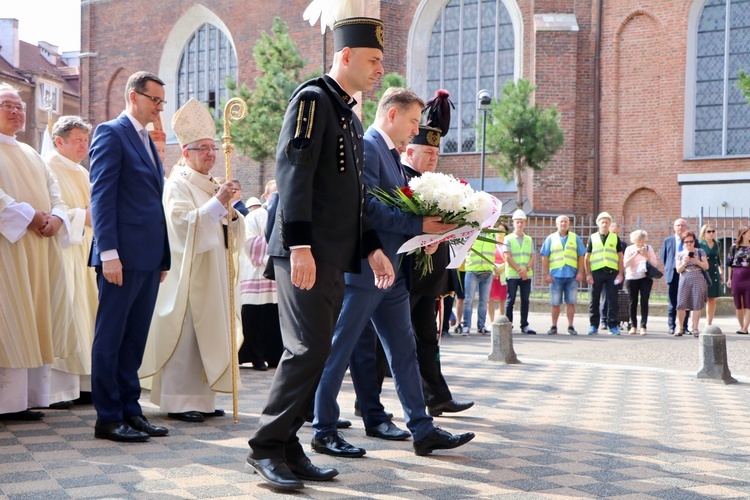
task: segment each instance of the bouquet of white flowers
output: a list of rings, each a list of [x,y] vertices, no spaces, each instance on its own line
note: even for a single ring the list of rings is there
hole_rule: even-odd
[[[385,204],[396,208],[408,214],[418,216],[440,216],[442,222],[459,224],[459,228],[442,235],[422,235],[414,237],[402,245],[399,251],[415,255],[417,269],[421,270],[423,276],[432,270],[432,257],[424,252],[423,248],[428,245],[445,241],[462,244],[454,253],[450,268],[458,267],[478,235],[480,229],[493,226],[500,214],[501,203],[493,196],[483,191],[474,191],[467,182],[443,173],[426,172],[420,176],[412,178],[407,185],[389,192],[379,188],[372,191],[374,197]]]

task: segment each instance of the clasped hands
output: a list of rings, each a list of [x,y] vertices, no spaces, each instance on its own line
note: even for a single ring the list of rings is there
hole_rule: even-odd
[[[33,218],[27,227],[40,237],[51,237],[56,235],[62,225],[62,221],[58,216],[52,215],[45,211],[37,210]]]

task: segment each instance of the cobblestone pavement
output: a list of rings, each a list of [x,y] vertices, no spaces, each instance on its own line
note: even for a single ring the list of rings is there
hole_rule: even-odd
[[[634,498],[747,498],[750,494],[750,422],[745,417],[750,406],[749,373],[746,363],[750,339],[729,333],[728,338],[730,368],[740,384],[726,385],[696,381],[698,340],[686,337],[675,339],[657,330],[662,318],[653,318],[653,332],[645,337],[515,335],[514,342],[521,364],[505,365],[488,361],[489,336],[450,337],[442,341],[443,370],[457,400],[475,400],[474,408],[454,416],[437,418],[435,423],[452,432],[476,431],[476,439],[461,448],[424,457],[414,456],[410,442],[389,442],[366,437],[361,420],[353,418],[353,391],[347,379],[340,398],[342,416],[353,420],[354,426],[343,433],[352,444],[368,449],[364,458],[345,460],[309,452],[316,465],[338,467],[340,474],[333,482],[309,483],[305,489],[291,495],[301,498]],[[63,411],[47,410],[44,421],[36,423],[0,423],[0,498],[21,499],[94,498],[265,498],[283,497],[242,466],[248,450],[246,441],[257,422],[273,372],[242,371],[239,424],[234,424],[230,417],[211,419],[201,425],[168,420],[144,399],[144,412],[153,422],[170,427],[170,435],[139,444],[119,444],[93,438],[95,414],[90,405]],[[384,404],[396,414],[395,423],[403,427],[402,412],[389,379],[383,390]],[[546,332],[548,317],[533,314],[531,325]],[[301,442],[310,443],[311,429],[302,428]],[[230,410],[231,398],[222,394],[219,405]],[[726,327],[734,332],[734,319],[726,319]],[[576,326],[582,331],[586,323],[582,316]]]

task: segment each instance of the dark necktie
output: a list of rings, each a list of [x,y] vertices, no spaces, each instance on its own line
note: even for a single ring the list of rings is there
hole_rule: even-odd
[[[680,252],[684,250],[684,247],[682,242],[680,239],[678,247],[678,252]]]
[[[401,157],[396,148],[390,149],[390,151],[395,160],[400,179],[406,185],[406,178],[403,169],[401,161]]]

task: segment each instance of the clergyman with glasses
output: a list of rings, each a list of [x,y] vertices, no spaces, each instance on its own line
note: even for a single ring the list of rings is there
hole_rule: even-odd
[[[230,305],[228,299],[229,282],[227,272],[226,225],[230,219],[234,236],[232,253],[237,260],[244,240],[244,221],[233,208],[225,208],[235,193],[236,187],[231,180],[218,185],[209,173],[216,162],[215,124],[206,106],[195,99],[191,99],[174,114],[172,126],[182,150],[182,161],[174,167],[164,189],[164,201],[172,264],[176,271],[169,274],[159,290],[140,374],[151,389],[150,400],[171,418],[188,422],[203,422],[206,417],[222,417],[225,411],[215,408],[216,392],[232,392]],[[237,346],[242,345],[241,322],[238,315],[236,323]],[[235,308],[237,315],[241,309],[237,292]]]
[[[138,375],[160,283],[165,279],[170,265],[170,251],[162,199],[164,172],[157,150],[146,129],[146,124],[157,122],[164,103],[164,83],[154,74],[141,71],[130,76],[125,87],[125,109],[116,119],[100,124],[95,130],[90,151],[91,209],[94,237],[88,264],[96,269],[99,298],[92,352],[92,399],[97,414],[95,437],[124,442],[145,441],[154,436],[163,436],[169,432],[166,428],[152,425],[144,416],[138,401],[141,391]]]

